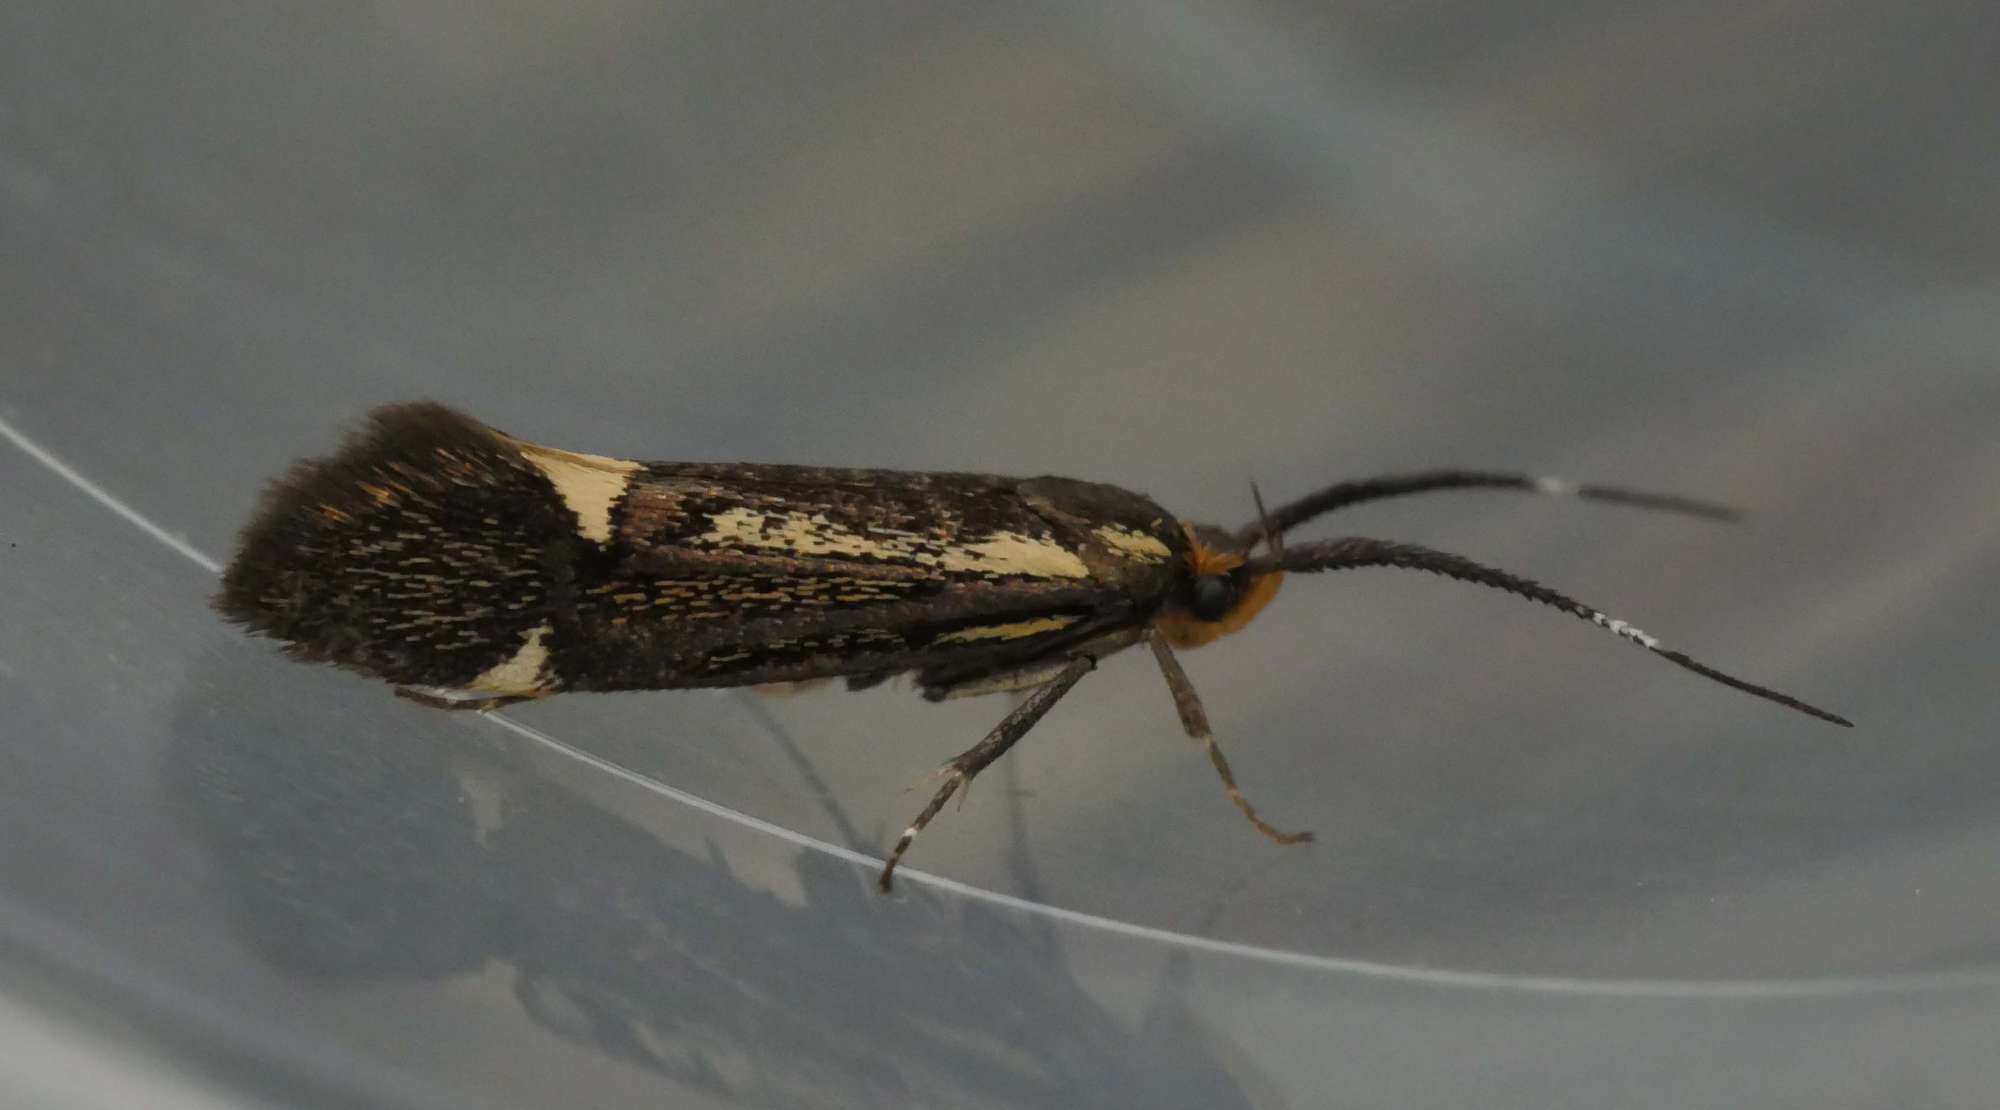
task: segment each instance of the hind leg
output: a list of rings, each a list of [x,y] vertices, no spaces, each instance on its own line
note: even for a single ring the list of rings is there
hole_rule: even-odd
[[[1049,680],[1042,685],[1025,701],[1010,712],[982,741],[939,768],[938,772],[945,780],[932,799],[900,837],[888,857],[878,879],[879,888],[885,892],[891,891],[893,873],[914,840],[957,791],[968,789],[974,777],[1003,755],[1045,715],[1049,709],[1095,666],[1095,659],[1086,655],[1071,659]]]

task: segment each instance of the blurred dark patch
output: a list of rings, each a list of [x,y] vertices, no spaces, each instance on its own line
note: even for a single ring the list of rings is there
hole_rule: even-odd
[[[255,949],[276,968],[314,982],[455,975],[496,959],[512,965],[523,1010],[551,1032],[619,1060],[762,1106],[905,1105],[1247,1106],[1208,1026],[1185,1005],[1185,966],[1171,963],[1137,1027],[1109,1013],[1070,973],[1061,939],[1044,923],[1012,911],[911,889],[895,900],[875,896],[867,869],[811,851],[796,859],[802,904],[741,881],[716,855],[687,855],[591,800],[539,778],[509,753],[517,741],[499,729],[397,731],[406,710],[345,714],[274,691],[241,689],[242,661],[230,650],[206,659],[189,692],[235,689],[225,706],[191,692],[178,708],[168,772],[188,825],[215,856],[232,918]]]

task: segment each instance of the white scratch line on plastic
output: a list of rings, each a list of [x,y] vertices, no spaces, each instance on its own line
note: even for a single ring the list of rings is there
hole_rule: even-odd
[[[1980,971],[1778,980],[1640,980],[1592,979],[1414,967],[1296,952],[1172,931],[1055,906],[973,886],[913,868],[898,867],[897,878],[975,900],[1103,932],[1220,955],[1360,977],[1442,987],[1589,997],[1630,997],[1751,1000],[1817,997],[1992,985],[2000,979]],[[671,786],[569,744],[490,710],[480,717],[533,742],[660,796],[790,844],[868,868],[877,868],[885,861],[775,824]],[[222,565],[133,509],[0,419],[0,435],[117,515],[212,574],[220,574]]]
[[[973,886],[913,868],[898,867],[897,882],[915,883],[978,901],[1126,937],[1244,959],[1362,977],[1444,987],[1575,996],[1722,999],[1808,998],[1974,985],[1991,986],[2000,979],[1983,971],[1769,980],[1646,980],[1593,979],[1412,967],[1289,951],[1177,932],[1063,908]],[[879,869],[884,860],[807,835],[683,791],[491,711],[481,716],[517,734],[641,788],[782,841],[871,869]]]
[[[22,451],[67,481],[79,490],[133,525],[214,575],[221,574],[222,565],[184,540],[164,529],[80,473],[0,418],[0,434]]]

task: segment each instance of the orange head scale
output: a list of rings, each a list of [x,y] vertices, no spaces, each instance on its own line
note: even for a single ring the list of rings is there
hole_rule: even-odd
[[[1155,626],[1175,648],[1197,647],[1246,627],[1277,595],[1284,573],[1276,569],[1252,570],[1247,545],[1236,535],[1212,525],[1183,525],[1189,544],[1190,577],[1182,593],[1155,620]]]
[[[1284,573],[1314,573],[1364,567],[1392,567],[1423,571],[1502,591],[1555,608],[1600,627],[1687,670],[1742,691],[1835,724],[1850,725],[1844,718],[1786,695],[1727,674],[1662,645],[1658,639],[1625,622],[1531,580],[1423,546],[1357,536],[1287,545],[1285,533],[1323,515],[1355,504],[1428,491],[1463,489],[1502,489],[1594,500],[1725,521],[1739,518],[1735,509],[1682,497],[1519,474],[1442,470],[1338,483],[1268,511],[1257,497],[1258,519],[1233,531],[1206,525],[1186,526],[1191,574],[1153,622],[1162,639],[1176,648],[1198,646],[1245,627],[1276,595]]]

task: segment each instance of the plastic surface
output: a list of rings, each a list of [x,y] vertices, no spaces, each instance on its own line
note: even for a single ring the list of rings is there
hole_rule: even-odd
[[[1145,5],[992,10],[563,4],[482,9],[435,1],[303,10],[220,3],[105,12],[20,1],[0,13],[1,508],[7,588],[0,628],[0,989],[20,1046],[74,1027],[88,1051],[37,1051],[8,1065],[53,1091],[83,1058],[119,1076],[77,1097],[120,1102],[133,1089],[296,1106],[1990,1106],[2000,1099],[2000,758],[1993,699],[2000,589],[2000,306],[1991,19],[1981,6],[1426,5]],[[379,402],[434,396],[526,438],[606,454],[1070,474],[1146,490],[1189,519],[1247,520],[1251,479],[1275,499],[1339,478],[1447,464],[1516,468],[1718,497],[1754,510],[1738,529],[1511,494],[1435,496],[1356,510],[1314,528],[1430,542],[1550,582],[1712,662],[1853,716],[1841,731],[1699,681],[1574,620],[1473,588],[1388,570],[1294,580],[1253,628],[1185,660],[1248,793],[1276,823],[1318,831],[1313,847],[1274,848],[1235,815],[1141,655],[1108,662],[921,839],[895,897],[873,893],[871,860],[923,801],[901,789],[991,727],[1005,698],[927,706],[902,687],[765,701],[737,691],[557,698],[492,720],[421,709],[356,676],[291,663],[220,624],[204,600],[261,483]]]

